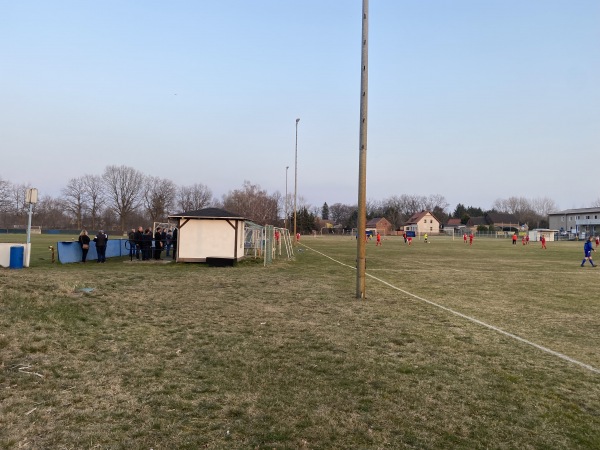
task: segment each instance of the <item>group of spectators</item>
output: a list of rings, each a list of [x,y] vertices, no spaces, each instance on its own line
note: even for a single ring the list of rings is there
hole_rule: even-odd
[[[108,235],[102,230],[92,239],[96,246],[97,256],[97,263],[104,263],[106,260],[106,248],[108,239]],[[78,241],[80,246],[82,250],[82,258],[81,262],[84,263],[86,262],[90,244],[92,240],[89,236],[87,230],[82,230],[79,236]]]
[[[135,258],[144,261],[152,259],[160,260],[163,249],[166,250],[166,258],[171,256],[174,261],[176,258],[177,244],[177,238],[178,232],[177,228],[169,229],[157,227],[154,235],[149,227],[144,230],[140,225],[137,231],[133,228],[128,234],[128,238],[129,250],[131,259]],[[93,239],[88,235],[87,230],[82,230],[79,236],[78,241],[82,251],[82,258],[81,262],[85,264],[91,241],[95,243],[97,255],[97,263],[104,263],[106,260],[106,250],[108,239],[108,235],[101,229]]]
[[[169,229],[157,227],[153,235],[151,228],[144,229],[140,226],[137,231],[133,227],[128,234],[129,244],[130,258],[140,259],[145,261],[151,259],[160,260],[163,249],[166,250],[166,257],[172,256],[172,259],[176,259],[177,242],[178,228]]]

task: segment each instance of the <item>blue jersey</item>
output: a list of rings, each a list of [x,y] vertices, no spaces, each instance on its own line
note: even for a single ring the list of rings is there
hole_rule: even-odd
[[[584,247],[584,252],[586,256],[588,256],[590,255],[593,248],[592,242],[588,240],[588,241],[585,242]]]

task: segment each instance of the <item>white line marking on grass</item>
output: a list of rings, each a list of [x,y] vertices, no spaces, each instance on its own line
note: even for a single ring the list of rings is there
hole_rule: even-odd
[[[370,274],[366,273],[367,276],[393,289],[433,306],[489,329],[492,330],[542,351],[579,366],[595,373],[600,374],[600,369],[574,359],[566,355],[543,346],[530,341],[519,336],[459,312],[447,307],[426,299],[402,289]],[[300,244],[313,251],[343,266],[356,270],[356,267],[346,264],[303,244]]]

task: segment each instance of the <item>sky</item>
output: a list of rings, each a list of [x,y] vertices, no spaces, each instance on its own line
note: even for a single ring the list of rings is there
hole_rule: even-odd
[[[297,195],[313,206],[357,203],[358,189],[362,0],[170,0],[71,0],[0,0],[0,178],[16,184],[29,184],[43,195],[58,196],[69,180],[87,174],[100,175],[108,165],[133,167],[147,175],[171,179],[179,186],[205,183],[218,199],[247,180],[270,192],[286,193],[294,192],[297,117]],[[500,197],[552,198],[560,209],[587,207],[600,196],[597,172],[600,155],[600,1],[594,0],[373,0],[369,1],[367,199],[380,201],[395,195],[444,195],[452,212],[457,203],[487,209]]]

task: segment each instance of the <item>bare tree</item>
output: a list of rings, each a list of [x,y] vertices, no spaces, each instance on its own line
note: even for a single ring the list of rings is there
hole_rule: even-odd
[[[106,202],[105,189],[105,184],[103,178],[97,175],[84,175],[83,179],[88,203],[85,209],[86,213],[91,217],[91,229],[95,230],[98,219],[100,216],[101,210]]]
[[[85,182],[83,177],[69,179],[66,187],[62,189],[62,203],[66,211],[72,215],[76,222],[77,229],[82,229],[82,218],[84,211],[86,200],[86,191]]]
[[[405,222],[408,218],[403,212],[402,203],[402,199],[397,196],[392,196],[382,202],[383,212],[384,217],[390,222],[395,230],[400,229]]]
[[[7,212],[10,210],[11,200],[11,191],[12,187],[10,182],[0,178],[0,212]]]
[[[600,207],[600,198],[599,196],[596,200],[592,201],[591,206],[592,207]]]
[[[278,217],[278,196],[270,195],[265,190],[261,190],[260,185],[254,185],[249,181],[244,181],[242,189],[234,190],[223,196],[223,207],[227,210],[245,217],[259,224],[276,224]]]
[[[329,212],[330,220],[336,225],[343,225],[349,222],[353,214],[357,209],[357,205],[348,205],[340,203],[335,203],[329,207]]]
[[[6,228],[8,220],[8,215],[10,211],[11,203],[11,192],[12,188],[10,182],[0,178],[0,223]]]
[[[540,216],[547,217],[549,213],[556,212],[558,209],[556,203],[551,199],[547,197],[537,198],[531,201],[531,206],[534,212]]]
[[[114,166],[107,166],[102,176],[105,184],[107,196],[107,204],[114,212],[119,220],[120,227],[122,232],[126,229],[127,220],[130,214],[137,209],[140,205],[144,180],[144,175],[132,167],[112,165]]]
[[[44,194],[39,200],[36,206],[34,219],[36,224],[44,228],[53,228],[58,229],[63,228],[70,223],[70,219],[65,213],[68,209],[65,204],[64,199],[56,198]]]
[[[369,199],[366,203],[366,210],[367,218],[383,217],[383,203],[380,201]]]
[[[20,223],[24,218],[26,214],[26,210],[25,203],[26,192],[30,187],[30,185],[22,184],[12,184],[11,194],[12,200],[10,207],[12,211],[14,219],[19,225],[23,225],[24,222]]]
[[[175,183],[170,180],[157,177],[146,177],[144,184],[144,189],[143,200],[144,206],[152,222],[159,221],[166,221],[168,215],[172,210],[175,200],[177,189]]]
[[[198,210],[209,206],[212,202],[212,192],[206,185],[199,183],[189,186],[184,186],[180,187],[177,193],[177,206],[182,212]]]
[[[444,196],[440,194],[433,194],[428,197],[425,201],[425,209],[431,211],[437,210],[438,211],[443,211],[445,212],[449,205]]]

